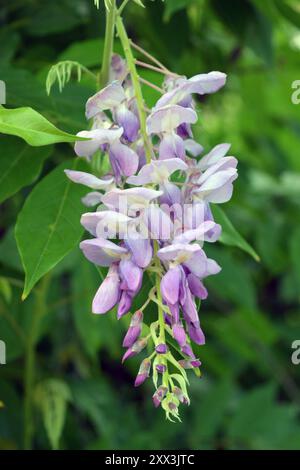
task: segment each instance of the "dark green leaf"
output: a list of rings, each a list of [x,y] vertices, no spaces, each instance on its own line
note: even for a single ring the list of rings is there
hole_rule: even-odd
[[[252,256],[256,261],[261,261],[258,255],[252,247],[248,243],[239,233],[232,224],[222,209],[219,206],[215,205],[211,208],[216,222],[222,226],[222,233],[220,239],[220,241],[226,245],[238,247]]]

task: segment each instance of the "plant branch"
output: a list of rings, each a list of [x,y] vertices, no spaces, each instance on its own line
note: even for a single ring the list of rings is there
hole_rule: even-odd
[[[110,71],[111,59],[113,51],[114,37],[115,27],[116,5],[116,0],[112,0],[108,7],[106,13],[106,22],[105,37],[101,71],[99,75],[99,87],[102,88],[108,84]]]

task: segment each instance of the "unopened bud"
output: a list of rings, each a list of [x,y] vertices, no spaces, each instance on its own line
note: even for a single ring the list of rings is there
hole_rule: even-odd
[[[172,391],[176,397],[181,403],[185,404],[189,404],[189,399],[184,395],[182,391],[179,387],[175,386],[172,390]]]
[[[162,364],[158,364],[156,365],[156,369],[159,373],[163,374],[166,370],[166,365]]]
[[[134,343],[131,348],[128,349],[123,356],[122,361],[122,363],[127,359],[134,356],[143,350],[147,344],[147,338],[141,338]]]
[[[168,350],[167,345],[163,343],[162,343],[158,345],[157,345],[155,349],[158,354],[166,354]]]

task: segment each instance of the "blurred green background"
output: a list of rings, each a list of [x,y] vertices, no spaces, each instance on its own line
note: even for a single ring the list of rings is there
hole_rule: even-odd
[[[145,1],[145,10],[131,2],[126,10],[125,19],[130,36],[172,70],[188,76],[219,69],[229,74],[226,87],[217,94],[197,101],[200,119],[194,133],[206,150],[221,142],[232,142],[231,153],[239,159],[239,178],[235,185],[234,198],[223,207],[233,223],[260,254],[260,264],[239,250],[219,245],[210,248],[210,253],[223,267],[222,272],[207,282],[210,296],[202,305],[201,317],[208,343],[197,350],[202,362],[202,379],[191,378],[191,406],[182,410],[183,424],[166,422],[162,410],[154,411],[151,403],[152,385],[150,381],[137,390],[132,387],[140,359],[131,359],[124,368],[120,363],[122,338],[128,320],[117,321],[114,314],[98,317],[91,314],[91,300],[100,280],[95,268],[85,260],[77,247],[43,282],[45,297],[42,301],[36,288],[25,303],[20,300],[24,275],[14,239],[13,230],[17,215],[32,187],[27,187],[0,205],[0,338],[7,344],[7,364],[0,367],[0,449],[18,449],[23,447],[24,417],[24,364],[36,309],[43,317],[36,348],[34,404],[34,449],[47,449],[59,439],[61,449],[300,449],[300,367],[291,363],[292,342],[300,337],[300,153],[300,105],[291,103],[292,83],[300,78],[300,3],[295,0],[157,0]],[[45,78],[51,65],[62,59],[77,60],[93,70],[99,70],[103,48],[104,6],[97,12],[91,0],[11,0],[0,5],[0,79],[6,82],[8,107],[31,106],[63,129],[74,133],[86,128],[84,109],[86,99],[96,91],[86,77],[78,84],[74,79],[60,94],[56,87],[48,98],[45,91]],[[63,144],[42,151],[36,181],[73,154],[70,146]],[[0,136],[0,160],[25,143],[16,138]],[[150,107],[158,96],[153,90],[144,89]],[[155,73],[143,72],[146,78],[160,84],[161,78]],[[115,51],[121,50],[117,41]]]

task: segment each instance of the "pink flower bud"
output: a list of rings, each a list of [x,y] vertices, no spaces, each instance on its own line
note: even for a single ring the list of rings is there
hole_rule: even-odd
[[[168,350],[167,346],[165,345],[167,344],[162,343],[158,345],[157,345],[155,349],[158,354],[166,354]]]
[[[143,350],[147,344],[147,338],[141,338],[134,343],[131,348],[127,350],[123,356],[122,361],[122,363],[127,359],[134,356]]]

